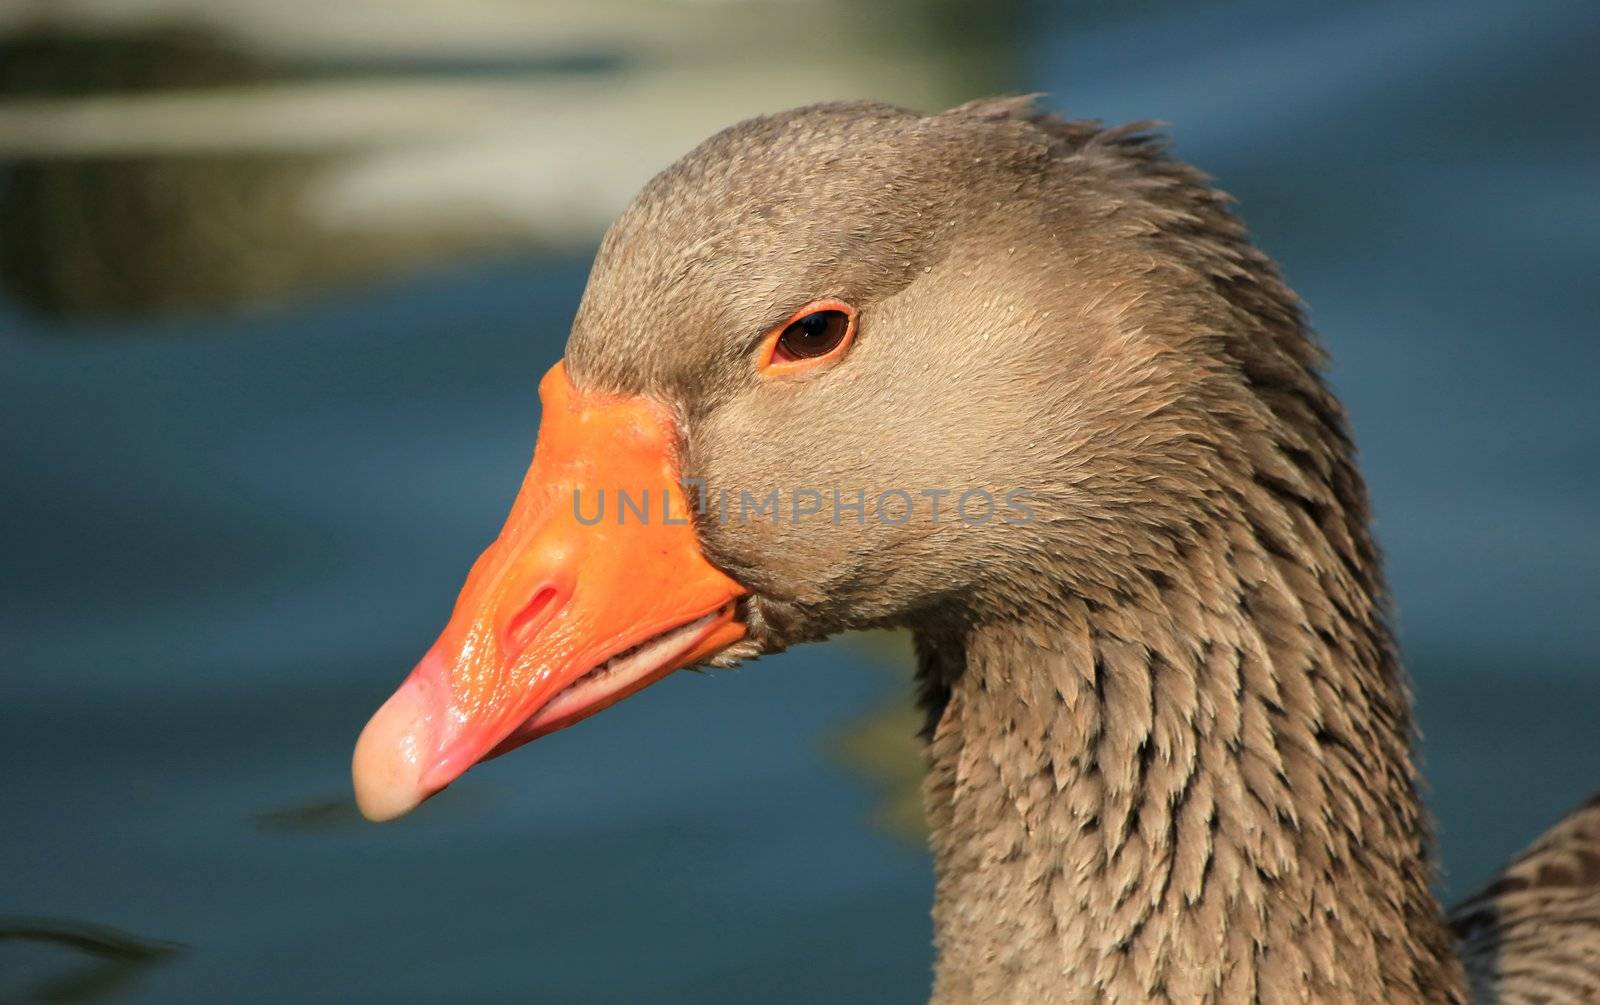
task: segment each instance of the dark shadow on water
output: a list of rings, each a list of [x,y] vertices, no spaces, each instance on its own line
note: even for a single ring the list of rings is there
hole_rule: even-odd
[[[258,813],[250,819],[260,833],[273,835],[318,835],[372,828],[376,826],[362,817],[349,792],[311,798]],[[498,791],[493,785],[475,784],[469,787],[446,789],[427,800],[428,812],[389,826],[431,826],[438,822],[447,823],[494,808]]]
[[[183,944],[140,937],[114,928],[66,919],[34,917],[0,917],[0,958],[7,964],[0,970],[15,977],[19,983],[0,982],[0,1000],[49,1003],[87,1003],[113,1000],[144,972],[186,951]],[[65,955],[69,962],[62,966],[61,956]]]
[[[265,834],[317,834],[354,828],[365,823],[349,796],[342,795],[308,800],[302,803],[258,813],[253,819],[256,828]]]

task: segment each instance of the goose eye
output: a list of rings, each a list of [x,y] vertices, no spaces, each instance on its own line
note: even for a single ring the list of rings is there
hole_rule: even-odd
[[[829,310],[811,313],[789,324],[779,338],[778,353],[793,359],[810,358],[824,355],[838,346],[843,339],[848,328],[848,316],[840,311]]]
[[[786,372],[829,359],[842,353],[853,337],[855,324],[855,311],[847,305],[833,300],[809,305],[776,330],[769,338],[761,368],[770,372]]]

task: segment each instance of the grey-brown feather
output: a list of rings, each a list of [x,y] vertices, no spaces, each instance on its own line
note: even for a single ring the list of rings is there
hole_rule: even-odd
[[[722,659],[744,658],[852,628],[905,624],[915,631],[929,726],[927,799],[936,865],[936,1002],[1465,1002],[1468,982],[1431,886],[1430,829],[1417,792],[1409,695],[1392,640],[1380,563],[1342,409],[1319,375],[1323,360],[1296,299],[1203,174],[1169,157],[1151,132],[1041,116],[1026,99],[996,99],[927,117],[877,104],[826,105],[747,122],[714,137],[651,183],[608,233],[569,341],[569,371],[581,386],[657,396],[680,415],[684,473],[721,492],[811,489],[1026,489],[1036,518],[1026,524],[938,522],[924,500],[903,523],[701,519],[706,554],[754,591],[743,609],[752,635]],[[861,333],[844,362],[791,380],[764,380],[751,360],[761,336],[802,304],[827,295],[858,307]],[[1576,900],[1503,892],[1500,974],[1547,930],[1595,930]],[[1550,964],[1591,975],[1581,950]]]
[[[1452,911],[1451,924],[1461,940],[1461,953],[1475,1000],[1500,1005],[1551,1005],[1555,1003],[1600,1002],[1600,796],[1596,796],[1551,829],[1498,874],[1485,888]]]

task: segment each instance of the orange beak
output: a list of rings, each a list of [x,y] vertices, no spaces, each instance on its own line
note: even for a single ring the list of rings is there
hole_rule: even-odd
[[[357,804],[368,819],[385,820],[404,814],[478,762],[589,716],[679,668],[699,662],[744,637],[746,627],[735,619],[735,601],[746,590],[710,564],[700,550],[678,474],[676,428],[666,408],[645,398],[583,394],[573,388],[560,362],[541,381],[542,426],[532,465],[500,534],[474,564],[441,637],[363,731],[354,750],[353,775]]]

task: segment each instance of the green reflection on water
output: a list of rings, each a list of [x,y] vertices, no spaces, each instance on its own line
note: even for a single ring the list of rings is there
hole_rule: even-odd
[[[923,809],[921,786],[925,771],[920,733],[925,717],[912,700],[913,653],[909,633],[883,631],[851,635],[844,641],[897,680],[897,695],[865,714],[830,739],[830,751],[847,767],[868,779],[877,791],[873,823],[898,838],[919,846],[925,843],[928,831]]]

